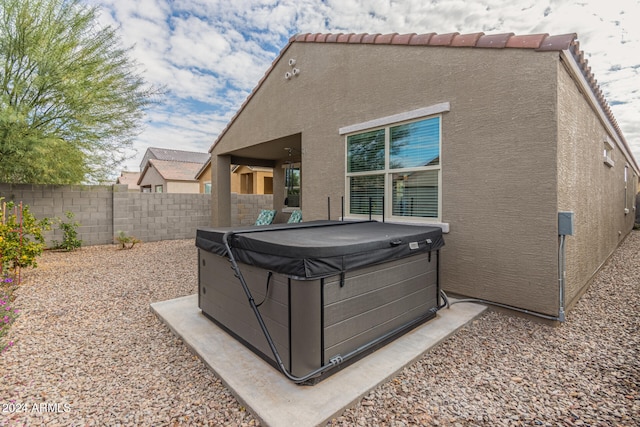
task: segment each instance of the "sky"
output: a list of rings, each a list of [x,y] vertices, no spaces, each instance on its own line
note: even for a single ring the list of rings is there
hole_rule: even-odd
[[[487,34],[513,33],[517,35],[546,33],[553,35],[577,33],[580,45],[636,159],[640,162],[640,0],[512,0],[508,3],[502,0],[193,0],[84,0],[88,5],[100,7],[99,24],[115,27],[124,46],[131,47],[130,58],[138,64],[140,72],[148,83],[164,89],[164,94],[146,113],[144,128],[135,140],[130,159],[123,164],[123,170],[138,171],[141,160],[148,146],[203,152],[207,151],[293,35],[300,33],[470,33],[483,32]]]

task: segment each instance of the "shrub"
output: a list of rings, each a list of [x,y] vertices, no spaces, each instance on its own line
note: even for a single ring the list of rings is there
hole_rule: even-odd
[[[129,236],[123,231],[118,231],[118,233],[115,237],[116,241],[121,245],[119,249],[132,249],[135,245],[136,243],[140,243],[141,241],[133,236]]]
[[[41,255],[45,245],[43,232],[50,229],[50,221],[46,218],[37,220],[30,211],[28,206],[21,203],[16,206],[14,202],[3,202],[3,198],[0,199],[0,277],[17,276],[22,267],[37,267],[36,258]]]
[[[81,247],[82,241],[78,239],[77,228],[81,225],[76,221],[71,221],[74,217],[73,213],[68,210],[65,214],[69,221],[66,222],[59,218],[55,218],[59,228],[63,233],[63,238],[61,242],[54,240],[53,245],[55,249],[61,249],[67,251],[72,251]]]

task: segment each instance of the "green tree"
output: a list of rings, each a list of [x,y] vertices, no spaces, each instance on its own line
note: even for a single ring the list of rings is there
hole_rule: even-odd
[[[79,0],[0,0],[0,182],[70,184],[85,182],[101,182],[108,178],[127,157],[126,150],[140,130],[145,107],[151,103],[158,91],[148,85],[136,70],[137,64],[128,58],[129,49],[123,48],[114,29],[110,27],[100,27],[97,22],[98,8],[82,5]]]

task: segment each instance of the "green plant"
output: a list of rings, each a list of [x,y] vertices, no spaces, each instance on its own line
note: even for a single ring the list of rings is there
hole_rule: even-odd
[[[135,237],[133,236],[129,236],[123,231],[118,231],[118,233],[115,237],[115,240],[121,245],[119,249],[132,249],[135,245],[137,243],[141,243],[141,241]]]
[[[77,228],[81,225],[76,221],[71,221],[74,217],[73,213],[68,210],[65,214],[69,221],[66,222],[59,218],[55,218],[58,224],[58,228],[63,232],[63,238],[61,242],[54,240],[53,243],[55,249],[62,249],[66,251],[72,251],[81,247],[82,241],[78,237]]]
[[[43,232],[50,229],[50,221],[46,218],[38,220],[31,213],[28,206],[21,203],[17,205],[13,202],[3,202],[4,198],[0,198],[0,277],[18,277],[18,282],[20,269],[24,267],[37,267],[36,258],[41,255],[45,245]]]

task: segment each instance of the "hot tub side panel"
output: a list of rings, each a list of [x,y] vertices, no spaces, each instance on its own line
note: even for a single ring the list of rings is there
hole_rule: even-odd
[[[325,279],[323,295],[323,335],[323,362],[327,363],[335,355],[344,355],[410,322],[421,318],[428,319],[436,315],[438,300],[437,252],[427,253],[346,273],[344,286],[340,286],[340,276]]]
[[[264,358],[275,364],[275,359],[246,296],[239,280],[235,276],[230,264],[226,258],[199,249],[199,307],[202,312],[233,335],[248,344]],[[273,274],[269,282],[268,297],[265,299],[269,271],[243,264],[240,269],[256,303],[265,302],[258,307],[285,367],[290,367],[290,342],[289,287],[288,280],[285,276]]]

